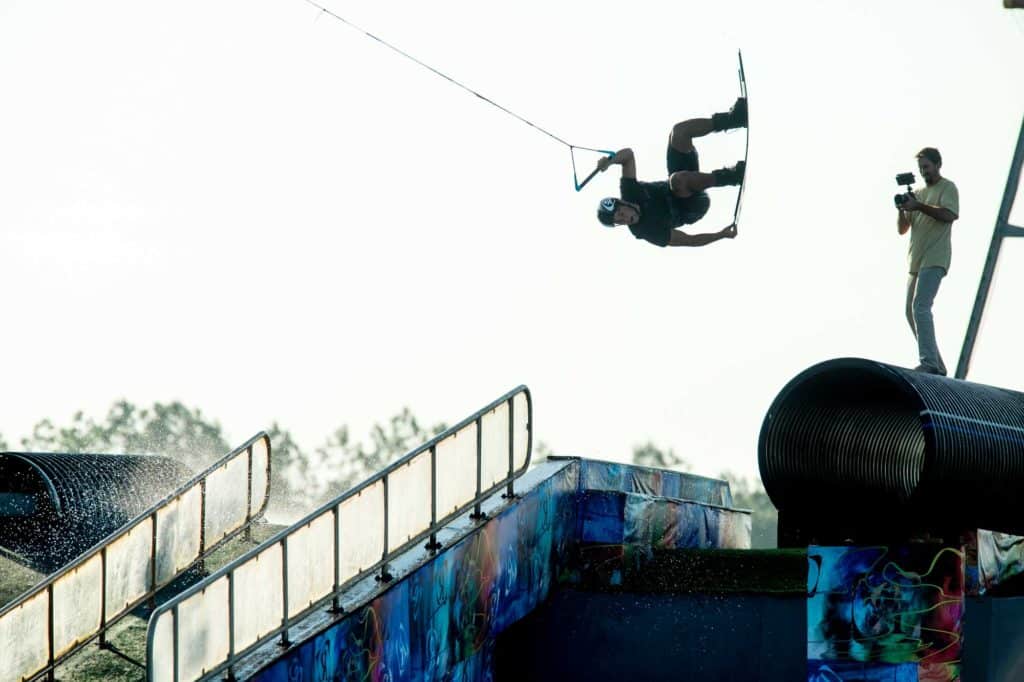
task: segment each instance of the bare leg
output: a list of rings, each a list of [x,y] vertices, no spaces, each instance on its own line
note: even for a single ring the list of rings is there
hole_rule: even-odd
[[[669,180],[672,193],[679,198],[685,198],[714,186],[716,181],[713,174],[694,171],[678,171],[670,176]]]
[[[673,148],[682,153],[687,153],[693,151],[693,138],[707,135],[713,131],[712,119],[708,118],[696,118],[680,122],[675,124],[670,135],[669,145]]]

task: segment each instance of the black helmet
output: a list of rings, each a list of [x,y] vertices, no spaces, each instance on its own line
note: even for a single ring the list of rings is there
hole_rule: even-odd
[[[608,227],[615,227],[614,215],[620,204],[620,200],[613,197],[606,197],[601,200],[599,206],[597,213],[598,220],[604,225]]]

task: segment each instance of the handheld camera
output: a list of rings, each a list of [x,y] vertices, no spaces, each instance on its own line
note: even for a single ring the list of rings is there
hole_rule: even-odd
[[[896,180],[897,184],[906,186],[906,192],[894,195],[894,200],[895,206],[900,210],[906,202],[909,196],[914,196],[911,187],[915,181],[915,175],[911,172],[907,173],[901,173],[896,176]]]

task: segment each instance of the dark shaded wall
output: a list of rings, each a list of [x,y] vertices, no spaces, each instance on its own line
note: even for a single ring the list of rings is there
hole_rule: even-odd
[[[713,682],[797,680],[806,679],[806,600],[800,596],[665,594],[600,593],[563,589],[554,594],[550,600],[498,638],[495,658],[497,682],[519,681],[670,680]]]
[[[713,682],[848,679],[844,673],[830,677],[810,677],[807,656],[807,601],[799,595],[737,594],[718,595],[682,594],[595,593],[562,589],[553,594],[550,600],[498,637],[495,653],[496,682],[532,681],[559,682],[615,680]],[[1000,598],[967,598],[961,679],[967,682],[1021,682],[1024,678],[1024,597]],[[916,678],[878,675],[878,671],[849,679],[884,681]]]
[[[1006,598],[968,598],[966,602],[964,655],[962,669],[962,679],[966,682],[1019,682],[1024,679],[1024,597]]]

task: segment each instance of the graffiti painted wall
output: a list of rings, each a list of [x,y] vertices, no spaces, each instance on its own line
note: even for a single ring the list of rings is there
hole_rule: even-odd
[[[1011,579],[1024,574],[1024,537],[986,530],[977,530],[977,559],[979,587],[978,591],[983,594],[996,586],[1005,584]]]
[[[580,526],[573,581],[589,586],[619,587],[626,584],[648,566],[657,550],[692,549],[746,549],[750,548],[751,520],[748,513],[691,502],[630,493],[586,490],[580,493],[578,517]]]
[[[620,561],[629,552],[639,557],[655,548],[733,547],[750,546],[750,515],[721,507],[633,492],[638,488],[655,492],[690,493],[706,499],[732,501],[725,482],[614,464],[575,461],[524,494],[523,498],[481,528],[402,579],[362,608],[299,645],[251,678],[263,682],[296,682],[300,680],[356,680],[368,682],[398,682],[404,680],[472,682],[493,679],[496,637],[542,604],[557,585],[577,581],[581,545],[612,547]],[[602,489],[586,490],[588,480]]]
[[[489,679],[496,636],[546,599],[564,563],[575,528],[573,497],[576,489],[576,468],[570,467],[539,485],[511,508],[404,579],[357,612],[304,643],[252,678],[261,682],[293,682],[299,680],[356,680],[370,682],[397,682],[401,680],[446,680],[465,682]]]
[[[921,544],[896,547],[829,547],[813,546],[808,548],[807,653],[809,682],[852,680],[878,682],[947,682],[960,679],[964,601],[964,576],[963,553],[960,549]]]
[[[581,460],[581,489],[591,491],[614,491],[685,500],[727,507],[731,507],[733,503],[728,482],[679,472],[591,460]]]

